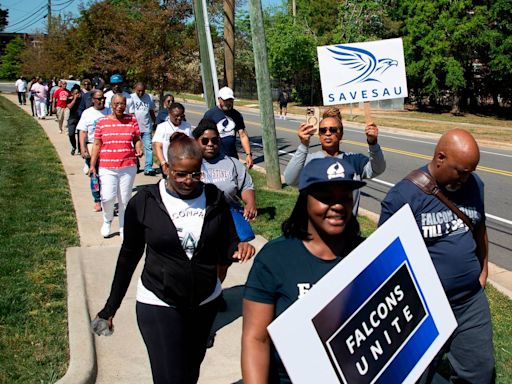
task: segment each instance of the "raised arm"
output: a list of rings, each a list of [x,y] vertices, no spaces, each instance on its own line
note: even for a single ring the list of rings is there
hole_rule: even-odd
[[[386,164],[381,147],[378,143],[378,127],[373,123],[366,126],[365,131],[369,148],[369,161],[365,166],[363,171],[362,178],[372,178],[377,176],[383,173],[386,168]]]

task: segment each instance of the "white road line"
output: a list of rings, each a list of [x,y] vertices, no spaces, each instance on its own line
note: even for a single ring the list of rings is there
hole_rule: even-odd
[[[290,152],[285,151],[281,150],[278,150],[278,153],[287,155],[291,157],[293,157],[293,152],[295,152],[296,151]],[[252,145],[263,148],[263,145],[258,143],[251,142],[251,146]]]
[[[486,213],[486,217],[493,220],[512,226],[512,221],[493,215]],[[393,188],[394,184],[375,178],[374,178],[370,180],[378,183],[381,184],[382,184],[391,188],[392,186]]]
[[[486,217],[493,220],[512,226],[512,221],[493,215],[486,213]],[[369,180],[386,186],[390,188],[394,186],[395,184],[379,179],[375,178]],[[279,153],[284,155],[293,156],[293,153],[281,150],[278,150]],[[263,148],[262,144],[251,142],[251,146],[252,145]]]

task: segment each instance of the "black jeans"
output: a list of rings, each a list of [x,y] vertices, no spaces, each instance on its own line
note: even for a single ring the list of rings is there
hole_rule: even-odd
[[[200,367],[205,355],[208,336],[217,312],[218,298],[210,302],[192,309],[181,309],[145,304],[137,302],[136,309],[138,325],[147,348],[152,370],[153,382],[157,384],[194,384],[198,382]]]
[[[22,104],[26,104],[26,93],[24,92],[17,92],[19,104],[22,105]]]

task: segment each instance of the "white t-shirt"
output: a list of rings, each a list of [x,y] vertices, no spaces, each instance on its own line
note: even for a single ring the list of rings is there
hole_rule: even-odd
[[[27,90],[27,83],[25,80],[19,79],[15,82],[15,85],[18,92],[26,92]]]
[[[169,144],[169,140],[173,133],[178,132],[182,132],[191,138],[192,134],[192,128],[190,123],[186,121],[182,121],[180,125],[176,126],[167,118],[164,122],[160,123],[157,127],[152,140],[153,143],[157,142],[163,144],[163,153],[165,161],[169,161],[167,155]]]
[[[94,143],[94,133],[96,126],[97,121],[102,117],[110,114],[111,112],[110,108],[105,108],[101,110],[98,110],[93,107],[89,107],[83,112],[77,126],[77,130],[82,131],[87,131],[87,143]]]
[[[131,96],[128,92],[124,91],[123,90],[122,94],[126,99],[126,109],[124,113],[128,114],[134,112],[133,108],[133,104],[131,100]],[[111,100],[114,95],[114,91],[110,90],[104,94],[105,98],[105,104],[104,104],[106,108],[110,108],[111,106]]]
[[[137,120],[139,127],[141,133],[151,132],[152,128],[153,121],[151,120],[150,111],[155,109],[155,104],[151,95],[145,93],[140,99],[136,93],[131,93],[131,102],[135,116]]]
[[[206,199],[204,191],[199,197],[188,200],[183,200],[175,197],[168,193],[165,186],[165,180],[161,180],[159,184],[159,189],[163,203],[169,214],[177,231],[180,240],[187,256],[191,259],[193,255],[201,234],[206,208]],[[161,300],[152,292],[145,288],[139,277],[138,283],[136,300],[142,303],[161,306],[170,306]],[[210,302],[219,296],[222,290],[221,284],[218,278],[217,283],[215,288],[211,295],[201,303],[201,305]]]

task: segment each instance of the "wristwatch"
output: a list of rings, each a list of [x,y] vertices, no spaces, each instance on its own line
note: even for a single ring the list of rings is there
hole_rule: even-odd
[[[250,153],[246,153],[246,156],[251,156],[252,158],[252,152],[248,152]]]

